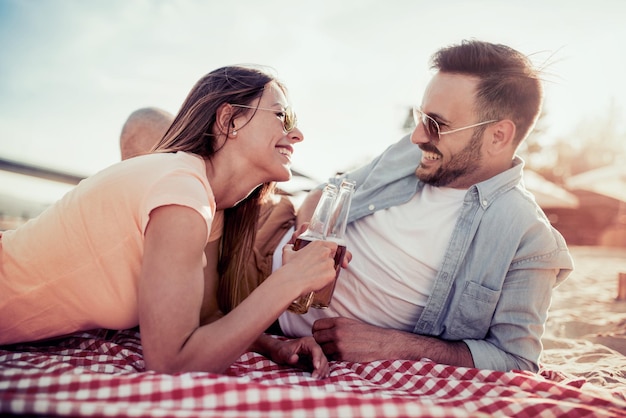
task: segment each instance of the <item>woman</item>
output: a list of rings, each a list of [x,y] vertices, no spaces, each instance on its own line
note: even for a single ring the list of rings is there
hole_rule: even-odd
[[[94,328],[126,329],[139,325],[146,369],[164,372],[203,371],[222,372],[248,348],[293,300],[302,294],[320,288],[335,278],[332,257],[337,246],[322,241],[297,252],[286,250],[287,264],[265,280],[250,296],[226,315],[221,315],[216,300],[218,269],[224,277],[235,277],[243,268],[251,250],[258,207],[269,182],[289,180],[292,146],[304,138],[288,105],[285,87],[274,78],[258,69],[242,67],[223,67],[208,74],[196,83],[155,152],[118,163],[87,179],[35,219],[0,237],[0,344],[34,341]],[[311,359],[317,377],[327,374],[327,361],[312,339],[288,343],[268,338],[258,340],[253,348],[282,363],[295,363],[300,353]],[[207,242],[216,210],[224,210],[224,233],[219,258],[215,247]]]

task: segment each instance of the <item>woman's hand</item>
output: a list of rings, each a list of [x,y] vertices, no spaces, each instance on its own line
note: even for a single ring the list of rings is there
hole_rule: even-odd
[[[305,232],[308,227],[309,224],[310,223],[306,222],[302,224],[295,230],[290,239],[287,243],[292,245],[295,244],[296,239],[303,233]],[[341,266],[343,268],[347,268],[349,263],[352,259],[352,255],[350,251],[348,250],[347,249]]]
[[[283,249],[283,265],[279,270],[288,275],[292,280],[296,280],[303,285],[302,294],[321,289],[335,279],[334,256],[337,249],[337,244],[330,241],[314,241],[297,251],[293,250],[293,245],[289,244],[285,245]]]
[[[328,377],[329,373],[329,366],[328,361],[321,348],[311,336],[296,339],[282,340],[283,339],[272,338],[267,355],[273,361],[279,364],[289,365],[297,367],[304,370],[311,371],[311,376],[320,379]]]

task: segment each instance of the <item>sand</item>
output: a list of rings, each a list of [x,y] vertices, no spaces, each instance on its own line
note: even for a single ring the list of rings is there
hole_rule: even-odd
[[[570,247],[575,263],[575,270],[565,282],[555,289],[547,323],[546,332],[543,339],[544,351],[541,363],[548,369],[562,372],[574,378],[584,378],[588,385],[595,385],[626,392],[626,300],[618,300],[618,280],[619,272],[626,273],[626,248],[590,247]]]

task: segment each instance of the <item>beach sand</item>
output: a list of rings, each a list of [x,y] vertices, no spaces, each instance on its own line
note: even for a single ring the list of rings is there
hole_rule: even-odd
[[[618,277],[620,272],[626,273],[626,248],[592,247],[570,247],[575,265],[574,271],[567,280],[555,289],[543,340],[544,350],[541,362],[544,367],[561,372],[575,378],[584,378],[588,385],[596,385],[626,392],[626,300],[617,300],[618,292]]]

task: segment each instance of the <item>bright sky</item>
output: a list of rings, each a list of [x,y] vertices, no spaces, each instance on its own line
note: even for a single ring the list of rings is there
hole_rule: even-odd
[[[548,137],[571,135],[582,122],[594,123],[594,117],[605,114],[612,100],[617,104],[621,121],[626,120],[626,59],[624,54],[626,2],[615,0],[584,2],[537,0],[516,1],[328,0],[305,1],[291,0],[98,0],[0,0],[0,156],[89,175],[119,160],[118,137],[126,117],[139,107],[158,106],[175,114],[193,84],[204,74],[225,64],[254,63],[273,67],[288,87],[305,138],[294,153],[294,167],[322,180],[336,172],[366,161],[400,138],[408,106],[421,102],[421,93],[430,77],[428,59],[436,49],[471,37],[506,44],[534,57],[536,63],[551,62],[546,104]]]

